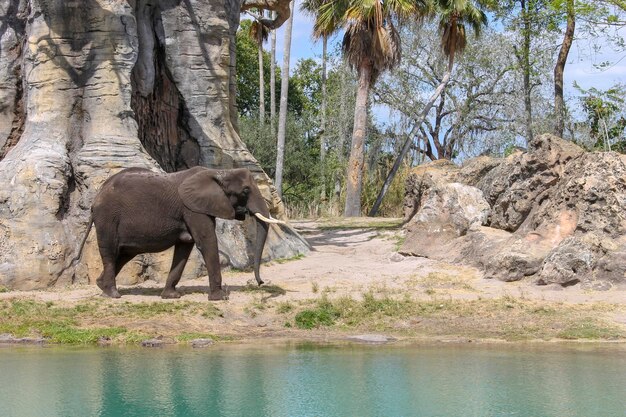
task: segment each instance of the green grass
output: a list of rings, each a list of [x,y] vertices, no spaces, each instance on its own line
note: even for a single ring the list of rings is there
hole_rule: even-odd
[[[95,344],[101,339],[112,339],[122,336],[134,340],[139,335],[133,334],[123,327],[98,327],[82,328],[79,324],[76,315],[84,309],[54,307],[52,303],[38,303],[31,300],[16,300],[11,302],[7,301],[0,304],[0,333],[8,333],[18,337],[34,336],[46,338],[52,343],[73,344]]]
[[[177,336],[176,339],[179,342],[187,343],[193,340],[198,339],[210,339],[214,341],[220,340],[220,338],[214,334],[201,332],[186,332]]]
[[[189,302],[115,303],[97,299],[69,307],[56,306],[53,302],[38,302],[31,300],[8,300],[0,302],[0,333],[8,333],[18,337],[43,337],[52,343],[69,344],[95,344],[102,340],[106,340],[121,344],[135,344],[153,335],[132,330],[118,323],[122,321],[132,321],[138,319],[148,319],[163,316],[174,317],[191,316],[199,316],[210,319],[220,314],[219,310],[210,303]]]
[[[586,339],[590,340],[609,339],[617,339],[624,338],[624,332],[616,326],[604,324],[590,318],[586,318],[580,322],[574,323],[568,326],[558,334],[559,338],[571,340]]]
[[[289,258],[278,258],[273,261],[279,264],[284,264],[288,262],[304,259],[305,255],[301,253],[296,254],[296,255]]]
[[[549,304],[519,299],[507,296],[495,299],[460,300],[450,299],[415,300],[406,295],[395,297],[367,292],[358,299],[350,297],[329,298],[324,295],[318,299],[302,302],[299,309],[277,311],[293,318],[296,327],[303,329],[326,327],[342,330],[358,330],[402,332],[408,335],[437,336],[454,336],[472,338],[489,338],[513,341],[537,339],[577,339],[608,340],[626,338],[626,332],[617,326],[608,323],[602,319],[604,313],[616,307],[608,305],[588,305],[570,306],[560,303]]]
[[[286,293],[285,289],[277,285],[272,284],[268,285],[263,285],[259,286],[256,284],[248,284],[241,289],[245,292],[258,293],[265,293],[276,296],[281,295],[285,295]]]
[[[0,293],[4,293],[9,291],[9,289],[7,287],[0,285]]]

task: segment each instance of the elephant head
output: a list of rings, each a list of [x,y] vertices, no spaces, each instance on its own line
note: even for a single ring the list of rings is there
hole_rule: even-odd
[[[183,181],[179,187],[178,192],[184,204],[189,210],[228,220],[244,220],[247,213],[255,217],[257,224],[257,234],[254,258],[254,271],[256,280],[259,285],[263,284],[259,272],[261,259],[270,224],[284,224],[284,222],[271,218],[267,205],[250,171],[246,169],[215,170],[200,168],[198,172]]]

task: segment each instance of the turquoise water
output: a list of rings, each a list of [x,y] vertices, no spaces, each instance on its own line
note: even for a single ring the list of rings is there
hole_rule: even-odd
[[[550,416],[561,417],[626,416],[626,348],[564,348],[528,346],[409,346],[274,346],[256,347],[221,344],[207,349],[141,349],[0,348],[0,416],[364,416],[512,416],[527,417]]]

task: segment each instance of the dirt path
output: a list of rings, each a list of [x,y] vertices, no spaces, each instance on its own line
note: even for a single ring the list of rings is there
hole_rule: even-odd
[[[334,299],[345,297],[360,299],[367,293],[385,297],[409,297],[414,300],[481,300],[507,297],[532,303],[545,303],[586,306],[590,304],[610,305],[608,316],[613,323],[626,329],[626,289],[615,289],[607,291],[585,291],[577,287],[537,286],[528,281],[508,283],[484,279],[478,270],[423,258],[403,257],[395,252],[404,232],[396,228],[387,227],[390,220],[373,221],[367,218],[360,228],[358,221],[337,226],[329,222],[309,221],[296,221],[294,225],[313,247],[311,253],[300,259],[262,265],[261,275],[269,284],[259,289],[255,286],[252,272],[224,271],[224,282],[230,292],[229,300],[212,303],[221,313],[209,320],[198,317],[179,317],[175,319],[152,319],[148,317],[116,317],[116,324],[147,333],[171,336],[181,332],[181,326],[191,332],[204,332],[239,337],[275,336],[282,337],[325,337],[330,333],[351,333],[344,329],[304,331],[285,327],[285,323],[294,317],[284,314],[285,306],[301,306],[323,297]],[[206,303],[207,278],[180,283],[180,290],[184,294],[181,300],[163,300],[158,296],[163,284],[147,282],[137,286],[119,288],[123,296],[120,300],[103,299],[94,285],[46,291],[0,293],[0,300],[27,299],[67,307],[89,302],[111,306],[138,303]],[[98,317],[82,321],[89,325],[99,325]],[[412,326],[404,321],[402,326]]]

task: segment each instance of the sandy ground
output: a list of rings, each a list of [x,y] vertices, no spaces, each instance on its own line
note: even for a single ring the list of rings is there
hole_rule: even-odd
[[[319,298],[323,293],[331,297],[347,295],[357,298],[367,291],[390,294],[409,292],[416,299],[430,299],[435,294],[454,299],[472,299],[507,296],[549,302],[626,304],[626,288],[616,288],[606,291],[582,290],[579,285],[566,288],[558,286],[536,286],[530,281],[508,283],[485,279],[477,269],[416,257],[403,257],[395,252],[403,231],[396,229],[349,228],[326,228],[323,221],[294,221],[293,224],[312,246],[310,254],[300,259],[264,264],[261,269],[261,277],[271,285],[266,291],[251,290],[254,279],[252,272],[224,271],[224,283],[230,292],[229,300],[213,302],[223,314],[208,325],[185,322],[192,329],[246,337],[265,334],[274,336],[299,337],[298,330],[284,328],[284,320],[272,309],[258,306]],[[0,293],[0,299],[24,298],[70,305],[93,299],[101,299],[100,292],[94,284],[46,291],[21,292],[17,291]],[[158,296],[163,284],[147,282],[137,286],[120,288],[122,299],[105,301],[112,303],[180,302],[176,300],[163,300]],[[184,294],[180,300],[206,302],[207,278],[181,282],[178,289]],[[140,329],[168,334],[168,327],[177,325],[177,321],[152,323],[147,319],[125,324]],[[626,325],[626,311],[621,306],[613,318],[617,324]]]

